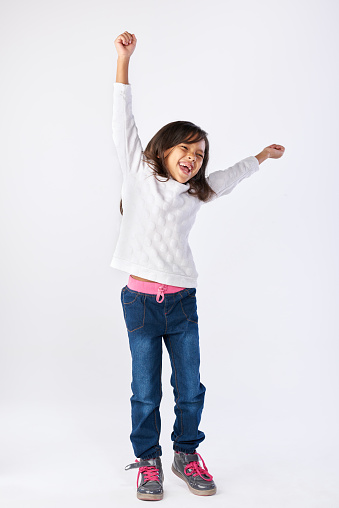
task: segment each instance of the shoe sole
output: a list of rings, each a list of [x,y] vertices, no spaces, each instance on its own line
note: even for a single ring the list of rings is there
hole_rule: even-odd
[[[202,491],[200,490],[195,489],[192,487],[191,486],[183,475],[178,471],[174,468],[173,463],[172,465],[172,470],[174,474],[184,481],[187,485],[189,489],[192,493],[196,495],[203,496],[214,495],[216,492],[216,487],[212,489]]]
[[[141,500],[146,500],[153,501],[162,500],[163,498],[163,494],[145,494],[137,492],[137,498]]]

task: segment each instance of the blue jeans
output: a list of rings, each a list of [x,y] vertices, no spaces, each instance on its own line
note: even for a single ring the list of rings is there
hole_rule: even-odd
[[[160,437],[161,423],[159,408],[162,396],[162,339],[169,354],[172,369],[171,384],[173,388],[175,403],[174,411],[176,416],[172,434],[173,449],[187,453],[193,453],[206,436],[198,429],[204,404],[205,388],[200,381],[199,367],[200,359],[198,320],[196,296],[196,288],[186,288],[178,292],[165,294],[160,304],[156,300],[156,295],[143,293],[132,290],[127,285],[121,289],[121,299],[132,358],[132,392],[131,403],[132,431],[130,436],[135,456],[142,459],[146,459],[161,456],[162,452],[159,442]]]

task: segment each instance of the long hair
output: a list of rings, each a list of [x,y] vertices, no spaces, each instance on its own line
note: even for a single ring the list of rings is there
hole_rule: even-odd
[[[205,202],[209,200],[215,193],[206,180],[206,170],[209,159],[209,143],[206,132],[196,125],[191,122],[185,121],[176,121],[163,126],[151,139],[143,152],[143,161],[153,170],[153,174],[156,179],[159,176],[167,178],[167,182],[172,177],[166,166],[164,156],[164,151],[181,143],[193,144],[203,139],[205,142],[205,152],[203,162],[197,174],[188,181],[189,187],[186,192]],[[123,216],[122,198],[120,204],[120,212]]]

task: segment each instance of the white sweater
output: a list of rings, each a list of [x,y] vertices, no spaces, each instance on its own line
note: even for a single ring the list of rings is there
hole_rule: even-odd
[[[164,177],[158,176],[159,182],[152,174],[152,170],[142,159],[142,147],[132,111],[131,84],[114,83],[112,130],[114,141],[123,176],[123,181],[121,194],[123,207],[123,211],[118,240],[110,266],[136,276],[169,285],[191,288],[197,286],[198,275],[188,241],[188,237],[199,209],[204,202],[186,192],[190,183],[183,184],[171,178],[167,182]],[[213,172],[207,178],[208,183],[216,193],[208,202],[231,192],[238,183],[259,169],[259,162],[255,156],[249,156],[228,169]]]

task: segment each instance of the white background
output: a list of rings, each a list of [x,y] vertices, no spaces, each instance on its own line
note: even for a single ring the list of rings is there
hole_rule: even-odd
[[[59,0],[54,2],[13,0],[1,6],[1,97],[1,319],[1,447],[0,500],[2,508],[137,506],[135,472],[124,472],[124,466],[134,460],[130,439],[130,356],[120,297],[129,275],[109,267],[121,221],[119,210],[121,177],[111,136],[112,90],[116,68],[115,38],[126,29],[138,38],[130,69],[134,112],[143,146],[166,123],[180,119],[194,121],[209,133],[211,157],[208,173],[227,167],[275,142],[286,147],[284,157],[263,162],[258,172],[241,183],[231,194],[201,208],[189,239],[199,274],[197,293],[201,346],[201,381],[208,387],[201,426],[207,437],[199,449],[218,486],[218,495],[202,501],[171,473],[172,447],[170,436],[174,418],[168,356],[164,351],[162,434],[165,492],[163,503],[239,507],[337,508],[339,504],[338,479],[338,252],[337,234],[338,222],[338,5],[333,1],[168,1]]]

